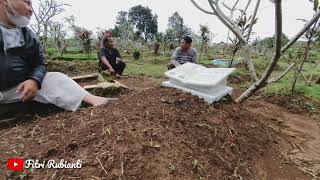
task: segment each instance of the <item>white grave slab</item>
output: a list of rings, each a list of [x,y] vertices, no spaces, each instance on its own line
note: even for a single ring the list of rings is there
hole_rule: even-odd
[[[234,68],[207,68],[203,66],[191,63],[187,63],[176,68],[166,72],[165,75],[169,77],[169,81],[163,82],[162,86],[174,88],[182,90],[186,92],[189,92],[194,95],[198,96],[203,99],[209,103],[220,100],[220,99],[228,94],[232,94],[232,88],[227,86],[227,79],[230,74],[236,69]]]

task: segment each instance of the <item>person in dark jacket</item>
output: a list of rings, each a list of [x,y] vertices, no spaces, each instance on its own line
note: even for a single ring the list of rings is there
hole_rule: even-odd
[[[0,0],[0,104],[4,104],[18,102],[26,102],[34,100],[42,103],[53,104],[64,109],[74,111],[78,109],[82,101],[95,106],[103,104],[107,102],[108,98],[95,96],[86,91],[75,82],[62,73],[54,72],[47,72],[47,65],[44,53],[41,45],[36,35],[26,26],[29,24],[32,13],[32,5],[31,0]]]
[[[105,36],[102,43],[102,47],[100,48],[99,55],[99,70],[102,71],[108,70],[112,76],[119,77],[123,74],[124,68],[125,70],[126,64],[124,60],[123,60],[118,50],[119,49],[114,48],[114,44],[113,39],[109,36]]]

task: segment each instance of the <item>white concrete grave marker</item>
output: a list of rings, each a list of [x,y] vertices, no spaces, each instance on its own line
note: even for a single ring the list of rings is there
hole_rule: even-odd
[[[230,74],[236,69],[234,68],[207,68],[203,66],[196,64],[190,63],[186,63],[186,64],[179,66],[174,69],[168,71],[164,74],[169,78],[169,81],[163,82],[162,86],[174,88],[182,90],[186,92],[190,92],[193,95],[199,96],[209,103],[220,100],[220,99],[228,94],[232,94],[232,88],[227,86],[227,79]]]

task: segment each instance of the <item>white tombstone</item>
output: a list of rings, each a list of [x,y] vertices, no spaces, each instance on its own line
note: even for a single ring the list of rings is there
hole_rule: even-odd
[[[190,92],[193,95],[199,96],[209,103],[216,101],[218,101],[223,97],[227,95],[232,93],[232,88],[227,86],[227,79],[230,74],[236,69],[234,68],[207,68],[203,66],[196,64],[190,63],[186,63],[186,64],[179,66],[174,69],[168,71],[164,74],[169,78],[169,81],[162,82],[162,86],[174,88],[182,90],[186,92]]]

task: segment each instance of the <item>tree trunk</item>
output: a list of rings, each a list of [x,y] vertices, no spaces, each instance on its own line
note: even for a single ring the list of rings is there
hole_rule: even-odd
[[[292,94],[294,94],[296,84],[297,80],[298,79],[303,68],[303,66],[307,59],[308,53],[309,53],[311,40],[309,39],[306,45],[303,56],[302,61],[298,70],[295,71],[295,73],[292,85]]]
[[[246,45],[242,47],[240,55],[241,55],[242,59],[244,59],[248,69],[250,73],[250,75],[253,81],[257,81],[259,80],[257,76],[255,68],[251,58],[251,51],[249,45]]]
[[[229,68],[231,68],[236,54],[238,51],[240,47],[241,46],[239,46],[235,45],[237,46],[233,49],[233,53],[232,58],[229,64]]]

